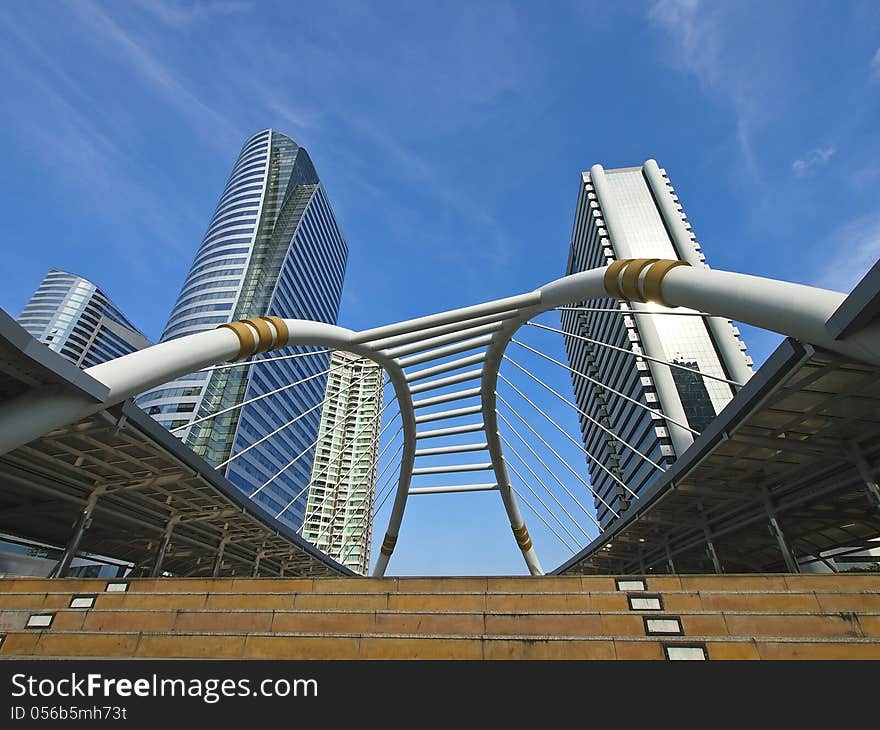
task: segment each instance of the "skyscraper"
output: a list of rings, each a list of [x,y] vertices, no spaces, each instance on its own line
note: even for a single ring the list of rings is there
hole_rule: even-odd
[[[342,352],[335,352],[331,358],[331,371],[328,375],[325,404],[322,411],[317,450],[314,461],[302,536],[339,562],[360,573],[366,573],[369,567],[372,526],[370,518],[374,496],[384,380],[383,370],[370,360]]]
[[[32,336],[83,369],[124,355],[149,346],[150,342],[125,316],[97,285],[85,278],[53,267],[47,274],[20,314],[18,321]]]
[[[336,323],[347,257],[347,246],[307,151],[279,132],[269,129],[256,133],[244,143],[162,335],[161,342],[209,329],[230,321],[268,315]],[[314,444],[317,433],[328,358],[326,354],[242,366],[218,368],[184,376],[141,395],[137,403],[210,463],[223,469],[228,479],[286,523],[298,528],[302,523]],[[205,421],[192,422],[294,383],[300,384]],[[290,347],[272,353],[274,357],[307,353],[309,348]],[[286,426],[294,417],[306,413],[295,425]],[[291,463],[298,454],[306,455]]]
[[[729,321],[678,309],[672,314],[662,306],[604,298],[581,302],[579,308],[560,312],[570,367],[609,387],[601,387],[582,377],[572,374],[577,405],[607,430],[581,415],[580,422],[584,445],[613,475],[637,494],[651,482],[656,468],[607,433],[612,432],[664,468],[685,451],[697,433],[730,401],[735,392],[731,384],[701,376],[700,372],[742,383],[751,376],[751,362],[737,331]],[[582,174],[567,269],[568,274],[607,265],[615,260],[634,258],[679,259],[702,268],[705,260],[666,175],[653,159],[638,167],[604,170],[599,164]],[[632,496],[607,472],[589,463],[592,486],[607,504],[596,498],[598,520],[605,527],[615,518],[609,507],[619,513],[628,509]],[[628,354],[637,353],[685,367],[686,371]],[[670,421],[635,404],[634,400],[667,416]]]

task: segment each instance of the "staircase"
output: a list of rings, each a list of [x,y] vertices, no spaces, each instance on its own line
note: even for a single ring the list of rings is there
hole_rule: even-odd
[[[419,578],[211,579],[0,579],[0,657],[81,657],[314,659],[880,659],[880,574],[780,575],[752,575]]]

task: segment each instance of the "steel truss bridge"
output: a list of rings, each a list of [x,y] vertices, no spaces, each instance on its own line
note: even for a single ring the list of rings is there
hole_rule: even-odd
[[[714,508],[720,504],[743,525],[762,523],[754,550],[777,549],[784,569],[799,568],[777,517],[786,499],[801,506],[804,495],[785,492],[798,478],[830,493],[843,482],[847,504],[800,517],[816,521],[799,553],[844,545],[861,550],[880,533],[876,471],[880,455],[880,303],[880,269],[877,265],[851,295],[737,273],[693,267],[679,260],[630,259],[556,280],[532,292],[361,331],[310,321],[261,316],[165,342],[65,377],[66,384],[34,376],[28,386],[0,390],[0,477],[6,485],[37,484],[31,463],[63,462],[55,481],[80,479],[80,495],[53,493],[59,500],[79,504],[77,520],[56,574],[64,576],[96,511],[105,508],[120,530],[139,521],[157,520],[152,573],[182,569],[187,561],[162,563],[171,537],[191,546],[193,559],[208,544],[216,556],[202,565],[217,575],[227,559],[275,574],[321,574],[347,572],[276,522],[286,509],[268,517],[215,478],[200,472],[197,458],[127,401],[146,390],[197,370],[273,361],[263,354],[296,344],[315,351],[280,357],[310,357],[340,349],[370,359],[382,367],[393,394],[398,413],[382,427],[385,434],[399,416],[397,451],[391,452],[393,436],[369,467],[386,458],[369,522],[393,494],[374,576],[384,576],[396,544],[410,495],[498,491],[511,527],[513,539],[531,575],[544,573],[520,506],[524,504],[574,555],[556,571],[644,571],[648,563],[675,571],[696,544],[721,572],[710,527]],[[584,463],[608,469],[547,410],[549,397],[589,419],[576,404],[514,358],[514,348],[556,366],[568,377],[591,377],[521,340],[524,328],[573,336],[535,320],[552,310],[578,308],[595,299],[624,301],[633,313],[650,316],[643,303],[655,303],[682,315],[733,320],[788,336],[787,349],[746,384],[717,377],[741,392],[702,436],[676,416],[639,401],[632,404],[664,420],[680,458],[665,468],[608,428],[607,436],[645,460],[655,472],[653,485],[640,495],[619,484],[643,508],[616,515],[610,530],[597,535],[578,524],[577,509],[600,528],[583,497],[603,502],[585,477]],[[671,368],[692,368],[627,351],[647,367],[655,381],[669,380]],[[501,369],[505,363],[540,388],[544,400],[526,395]],[[40,510],[41,501],[22,498],[8,508],[23,518]],[[504,385],[533,409],[524,418],[500,392]],[[130,493],[153,501],[139,512],[119,499]],[[659,553],[650,555],[643,543],[666,530]],[[580,466],[569,463],[554,437],[583,458]],[[126,440],[125,418],[135,422],[143,438]],[[426,474],[445,482],[414,487],[413,478]],[[436,464],[436,457],[457,457],[459,463]],[[550,468],[539,452],[558,458]],[[199,416],[198,423],[231,410]],[[294,453],[285,469],[306,455]],[[170,451],[174,467],[162,466]],[[828,536],[831,523],[843,532]]]

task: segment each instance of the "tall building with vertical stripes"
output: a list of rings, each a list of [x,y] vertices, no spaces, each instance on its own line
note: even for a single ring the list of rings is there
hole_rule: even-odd
[[[266,129],[245,140],[162,334],[162,342],[209,329],[231,321],[266,315],[336,323],[348,250],[324,189],[306,150],[278,131]],[[328,365],[328,354],[278,360],[280,356],[305,354],[310,348],[290,347],[273,353],[271,362],[212,369],[184,376],[139,396],[138,404],[210,463],[221,469],[228,479],[284,522],[298,529],[302,523]],[[276,395],[259,398],[283,387]],[[208,417],[219,411],[227,411],[218,417]],[[304,413],[292,426],[285,425]]]
[[[380,366],[368,359],[342,352],[335,352],[332,356],[320,426],[302,535],[325,553],[358,573],[365,574],[369,568],[372,523],[371,518],[375,487],[384,384],[384,373]]]
[[[751,376],[751,363],[739,334],[730,321],[685,310],[668,310],[657,304],[596,298],[560,312],[571,369],[589,377],[571,374],[578,407],[591,417],[579,416],[584,445],[604,467],[588,462],[599,522],[604,528],[629,507],[654,478],[657,469],[644,457],[665,468],[684,452],[696,436],[732,398],[736,389],[724,380],[743,383]],[[707,264],[667,175],[653,159],[638,167],[604,170],[599,164],[582,174],[566,274],[606,266],[619,259],[678,259],[701,268]],[[681,367],[671,368],[660,361],[671,362]]]
[[[54,267],[47,274],[20,314],[18,321],[32,336],[80,367],[84,369],[130,353],[151,345],[150,341],[137,329],[98,286],[86,278]]]

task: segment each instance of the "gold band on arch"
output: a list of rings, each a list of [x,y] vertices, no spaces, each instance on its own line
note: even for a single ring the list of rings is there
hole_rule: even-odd
[[[662,297],[662,281],[670,270],[679,266],[691,266],[688,262],[678,260],[656,259],[620,259],[611,263],[606,270],[603,281],[606,292],[612,297],[626,301],[655,302],[667,307],[674,307]]]
[[[288,327],[282,318],[275,316],[256,317],[218,325],[218,329],[223,328],[231,329],[239,339],[240,346],[238,354],[228,361],[233,361],[285,346],[289,337]]]

